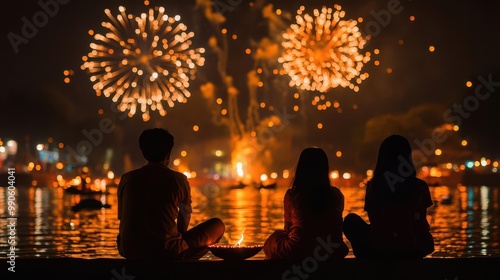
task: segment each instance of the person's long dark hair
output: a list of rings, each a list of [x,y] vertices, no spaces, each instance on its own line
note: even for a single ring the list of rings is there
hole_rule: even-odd
[[[412,153],[410,143],[405,137],[398,135],[391,135],[385,139],[381,144],[378,154],[377,162],[373,173],[373,177],[370,182],[374,186],[379,190],[377,191],[386,192],[391,191],[393,193],[397,191],[399,186],[409,179],[416,178],[416,173],[412,158]]]
[[[329,177],[329,165],[327,155],[321,148],[311,147],[303,150],[300,155],[291,185],[293,189],[308,200],[310,208],[316,213],[321,212],[328,208],[330,202],[328,193],[330,186],[331,188]]]

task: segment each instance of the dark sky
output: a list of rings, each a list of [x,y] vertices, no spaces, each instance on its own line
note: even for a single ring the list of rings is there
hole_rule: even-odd
[[[388,114],[404,116],[411,108],[427,104],[439,104],[445,110],[453,108],[453,104],[462,104],[466,96],[473,94],[480,76],[500,81],[500,60],[498,38],[500,31],[499,2],[484,0],[451,1],[401,0],[398,6],[402,12],[391,15],[391,19],[368,43],[365,50],[372,52],[372,60],[362,69],[371,75],[361,85],[358,93],[343,89],[335,89],[327,94],[329,100],[339,100],[343,109],[342,114],[330,109],[321,113],[304,105],[305,110],[292,126],[306,125],[306,139],[298,145],[330,145],[335,150],[356,151],[353,143],[360,144],[363,133],[367,120]],[[102,10],[109,8],[116,15],[118,5],[125,5],[130,12],[146,10],[140,1],[96,0],[71,0],[58,5],[58,11],[24,44],[20,44],[17,54],[8,39],[8,33],[22,34],[23,16],[32,21],[33,15],[42,10],[39,1],[8,1],[2,4],[1,45],[4,58],[1,85],[0,138],[19,138],[28,133],[34,139],[45,139],[50,136],[67,141],[78,140],[79,135],[72,138],[69,134],[77,134],[83,128],[90,129],[104,117],[97,114],[98,109],[105,108],[105,115],[115,120],[119,117],[109,110],[110,99],[95,96],[87,74],[80,69],[82,56],[88,53],[91,39],[86,32],[90,29],[99,30],[101,21],[108,20]],[[172,129],[180,141],[194,142],[227,134],[227,130],[211,125],[209,109],[199,109],[205,104],[196,88],[187,104],[176,105],[163,120],[153,114],[151,122],[143,123],[139,115],[119,121],[121,145],[127,150],[136,143],[136,137],[143,128],[158,125]],[[244,75],[252,63],[238,52],[250,44],[245,36],[255,39],[263,36],[263,24],[252,23],[248,1],[243,1],[234,9],[225,13],[227,21],[224,26],[232,33],[241,34],[237,43],[233,41],[229,67],[239,87],[244,88]],[[480,103],[478,108],[463,120],[463,128],[460,132],[464,138],[469,137],[493,155],[500,156],[498,148],[492,146],[500,140],[496,130],[498,117],[496,113],[500,104],[497,92],[493,92],[490,98]],[[364,31],[367,23],[376,22],[374,13],[380,15],[395,1],[310,1],[275,1],[273,6],[294,15],[298,6],[303,5],[310,9],[337,3],[347,12],[345,18],[365,18],[360,27]],[[205,47],[207,37],[202,26],[196,26],[193,14],[195,1],[152,1],[150,6],[160,5],[165,7],[168,13],[181,15],[188,28],[198,32],[193,44]],[[213,61],[207,56],[207,64],[197,72],[199,79],[206,81],[214,67]],[[74,71],[70,84],[65,84],[63,72],[66,68]],[[195,123],[207,128],[194,135],[191,129]],[[324,130],[315,129],[317,121],[324,123]],[[241,112],[246,103],[242,89]],[[470,89],[465,86],[468,80],[474,84]],[[380,67],[373,64],[374,60],[380,60]],[[429,46],[435,46],[435,52],[429,52]],[[195,81],[191,86],[196,87],[202,83]],[[375,49],[381,50],[379,55],[373,55]],[[410,16],[415,16],[415,21],[409,21]],[[358,106],[357,110],[351,109],[354,104]],[[387,73],[387,68],[392,68],[392,73]],[[39,0],[44,3],[56,1]],[[219,0],[228,3],[232,1]]]

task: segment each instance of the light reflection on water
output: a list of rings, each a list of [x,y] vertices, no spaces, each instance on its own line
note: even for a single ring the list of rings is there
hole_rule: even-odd
[[[110,209],[91,210],[74,213],[70,208],[82,199],[81,195],[65,194],[62,189],[33,187],[18,187],[16,201],[18,205],[17,236],[18,242],[17,246],[19,256],[24,258],[43,257],[108,258],[120,258],[116,248],[116,237],[118,230],[116,188],[109,188],[110,194],[95,197],[111,205]],[[433,200],[437,201],[437,207],[431,207],[427,217],[430,223],[435,241],[435,251],[431,257],[449,257],[500,256],[500,195],[499,188],[486,186],[470,187],[461,186],[455,187],[438,186],[430,188]],[[192,182],[193,213],[190,226],[195,225],[212,217],[220,217],[226,223],[226,233],[220,243],[235,244],[244,230],[244,244],[261,243],[276,229],[283,228],[283,197],[287,186],[276,189],[258,189],[251,187],[231,190],[212,183],[197,184]],[[352,212],[357,213],[367,221],[367,214],[363,211],[365,188],[351,187],[340,188],[345,197],[345,209],[344,216]],[[0,259],[7,255],[7,189],[0,187]],[[451,195],[450,204],[441,204],[442,199]],[[256,257],[263,257],[262,250]],[[353,257],[351,252],[348,257]]]

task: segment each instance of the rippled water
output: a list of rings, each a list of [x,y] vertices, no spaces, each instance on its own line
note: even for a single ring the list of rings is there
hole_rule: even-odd
[[[30,187],[18,187],[16,201],[19,207],[17,225],[17,253],[19,257],[27,258],[40,257],[44,258],[59,257],[94,258],[120,258],[116,248],[115,242],[118,231],[116,188],[109,188],[110,194],[95,196],[111,205],[110,209],[88,210],[75,213],[70,208],[83,198],[79,195],[67,194],[60,188]],[[492,256],[500,257],[500,188],[484,186],[459,186],[455,187],[439,186],[431,188],[431,194],[434,200],[439,201],[430,210],[427,217],[431,226],[437,249],[430,257],[459,257]],[[250,187],[232,190],[209,183],[200,183],[192,182],[192,194],[194,211],[191,222],[191,227],[211,217],[220,217],[226,223],[226,234],[221,242],[233,244],[240,238],[244,228],[245,242],[253,242],[262,243],[276,229],[283,228],[283,197],[287,186],[279,187],[275,190],[257,189]],[[367,219],[366,214],[363,210],[365,188],[349,186],[340,188],[346,199],[344,216],[352,212],[356,213]],[[7,189],[0,187],[0,258],[5,258],[7,251]],[[452,194],[451,204],[443,204],[439,202],[448,194]],[[263,257],[262,251],[257,257]],[[351,252],[348,257],[353,257]]]

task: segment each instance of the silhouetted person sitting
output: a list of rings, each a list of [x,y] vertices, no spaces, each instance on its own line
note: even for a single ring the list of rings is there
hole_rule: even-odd
[[[339,189],[330,185],[328,157],[321,148],[305,148],[299,158],[295,173],[291,186],[287,191],[284,198],[284,230],[277,230],[266,240],[263,249],[267,259],[296,259],[308,257],[315,257],[320,260],[343,258],[348,254],[348,246],[343,242],[342,231],[342,214],[344,206],[344,197]]]
[[[208,252],[207,246],[218,242],[226,229],[221,219],[214,218],[200,224],[187,231],[192,211],[190,189],[186,176],[167,167],[169,163],[171,150],[174,143],[174,138],[167,130],[155,128],[143,131],[139,138],[139,142],[142,153],[148,163],[141,168],[124,174],[121,178],[118,189],[118,218],[120,222],[118,240],[119,254],[128,259],[142,259],[191,260],[199,259]]]
[[[367,211],[370,222],[369,226],[360,216],[352,213],[347,215],[344,220],[344,232],[351,244],[354,255],[358,258],[378,258],[382,257],[397,258],[422,258],[434,251],[434,243],[426,217],[426,209],[433,205],[427,183],[417,178],[411,155],[411,148],[407,139],[398,135],[392,135],[385,139],[381,144],[373,177],[367,185],[364,210]]]

